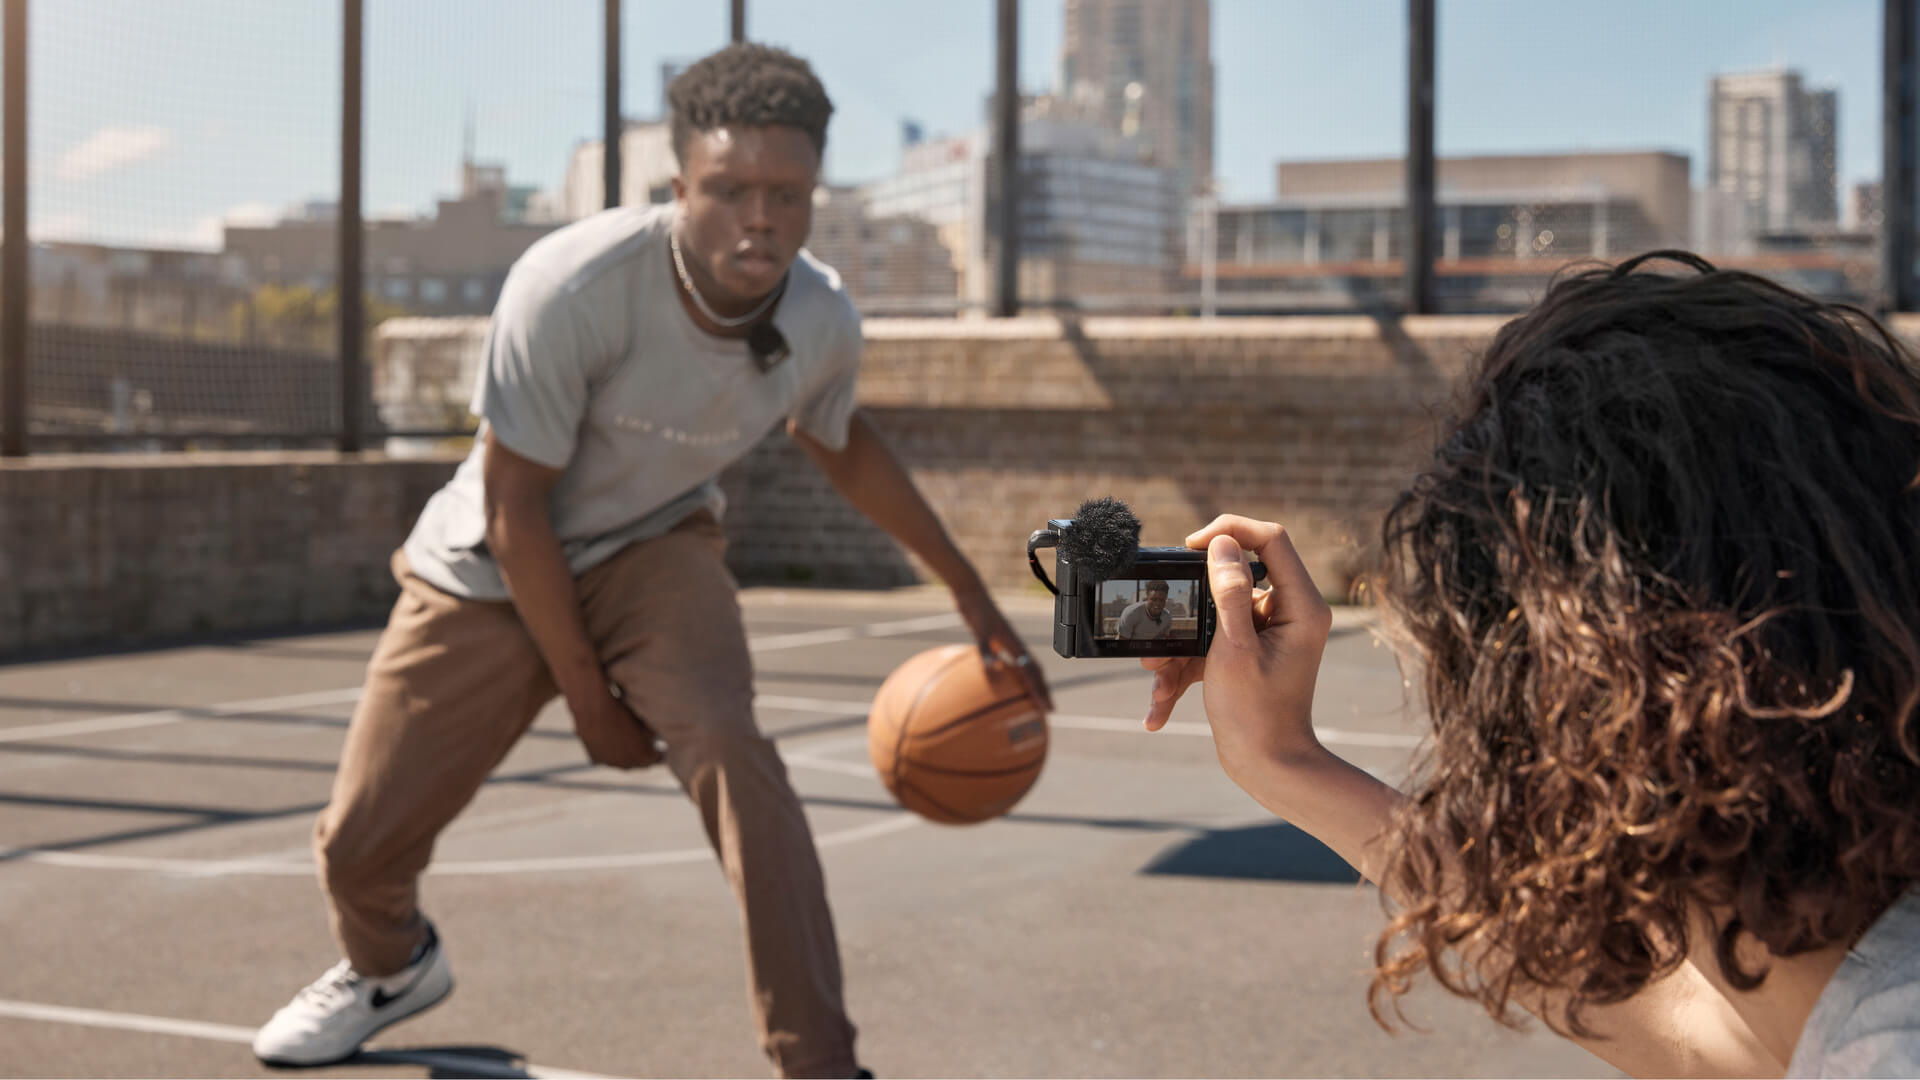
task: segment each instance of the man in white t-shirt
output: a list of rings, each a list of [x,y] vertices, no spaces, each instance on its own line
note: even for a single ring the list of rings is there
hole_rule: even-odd
[[[672,207],[607,210],[541,239],[513,267],[495,311],[472,409],[483,421],[473,453],[427,505],[393,564],[403,591],[375,653],[314,844],[342,960],[260,1029],[253,1052],[269,1064],[312,1065],[345,1059],[378,1029],[437,1003],[452,987],[444,948],[418,906],[416,885],[438,837],[552,697],[564,696],[590,758],[630,769],[665,760],[698,808],[745,918],[751,989],[764,1049],[782,1076],[855,1076],[854,1031],[842,1004],[840,958],[813,840],[780,758],[754,722],[751,662],[718,522],[724,504],[715,477],[780,423],[842,494],[951,584],[959,610],[984,652],[1024,680],[1038,710],[1051,706],[1036,665],[921,495],[855,403],[861,324],[834,271],[803,251],[832,105],[806,63],[778,49],[738,44],[695,63],[670,88],[674,145],[681,166]]]
[[[1125,640],[1158,640],[1167,637],[1174,618],[1168,607],[1169,585],[1163,580],[1149,581],[1145,588],[1145,599],[1124,608],[1117,625],[1118,638]]]

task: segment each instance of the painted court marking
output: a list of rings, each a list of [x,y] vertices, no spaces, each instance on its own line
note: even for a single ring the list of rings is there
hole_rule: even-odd
[[[266,711],[294,709],[357,701],[362,691],[355,687],[227,703],[188,710],[184,709],[161,710],[20,727],[0,731],[0,743],[21,742],[167,725],[190,720]]]
[[[353,687],[219,704],[190,710],[176,709],[116,715],[0,730],[0,743],[33,741],[168,725],[194,719],[356,702],[361,688]],[[889,637],[961,626],[962,620],[957,614],[947,613],[924,617],[755,638],[748,643],[754,653],[778,651],[860,639]],[[760,694],[755,703],[766,708],[847,716],[865,715],[870,703]],[[1334,728],[1317,728],[1321,740],[1329,744],[1361,747],[1410,748],[1420,744],[1419,736],[1396,733],[1358,732]],[[1053,713],[1048,722],[1059,728],[1123,732],[1145,732],[1137,720]],[[1162,729],[1163,734],[1211,737],[1205,724],[1176,721]],[[828,771],[844,771],[836,762]]]
[[[22,742],[168,725],[195,719],[357,702],[362,690],[356,687],[248,700],[191,709],[158,710],[28,726],[0,730],[0,743]],[[754,638],[748,642],[753,653],[778,651],[867,638],[882,638],[953,627],[963,622],[955,612],[917,618]]]
[[[887,637],[960,626],[963,620],[954,612],[910,619],[761,637],[749,640],[750,650],[755,653],[812,646],[866,638]]]
[[[0,999],[0,1017],[183,1037],[250,1046],[258,1029],[245,1027],[127,1013]],[[440,1050],[375,1050],[374,1063],[419,1065],[461,1076],[494,1077],[579,1078],[583,1080],[602,1080],[603,1074],[540,1067],[530,1063],[520,1064]]]
[[[0,742],[20,742],[155,727],[196,719],[354,702],[361,693],[356,687],[231,702],[193,709],[160,710],[30,726],[0,731]],[[69,868],[148,872],[199,877],[248,876],[309,876],[315,871],[310,861],[257,856],[228,859],[163,858],[0,847],[0,859]],[[709,862],[713,855],[707,847],[665,851],[489,860],[452,860],[435,863],[428,872],[442,877],[635,868]],[[948,614],[764,637],[750,641],[753,652],[768,652],[867,638],[887,637],[953,627],[962,623],[957,614]],[[813,752],[787,751],[782,756],[790,766],[876,781],[870,765],[833,759],[825,754],[865,740],[845,738],[814,744]],[[764,709],[848,717],[866,716],[871,702],[760,694],[755,704]],[[1403,749],[1419,745],[1418,735],[1319,728],[1319,738],[1330,745]],[[873,823],[818,836],[815,845],[826,849],[887,834],[917,825],[919,819],[904,812]],[[1138,719],[1055,713],[1047,719],[1052,726],[1064,729],[1147,735]],[[1211,738],[1211,731],[1205,723],[1173,721],[1159,734]]]
[[[0,849],[0,858],[65,868],[149,872],[191,877],[278,876],[312,877],[316,869],[310,861],[248,858],[224,859],[148,857],[32,849]],[[478,876],[584,870],[624,869],[712,862],[715,856],[709,846],[665,851],[489,860],[451,860],[432,863],[426,872],[430,876]],[[879,821],[815,837],[816,848],[831,848],[897,832],[919,825],[921,819],[901,811]]]
[[[865,716],[870,706],[870,702],[773,695],[756,695],[755,702],[757,706],[775,710],[843,716]],[[1419,745],[1422,737],[1402,733],[1351,731],[1337,728],[1315,727],[1316,734],[1324,744],[1342,746],[1409,749]],[[1140,719],[1055,713],[1047,717],[1048,724],[1057,728],[1147,735]],[[1170,721],[1158,734],[1211,738],[1211,729],[1204,723],[1185,721]]]

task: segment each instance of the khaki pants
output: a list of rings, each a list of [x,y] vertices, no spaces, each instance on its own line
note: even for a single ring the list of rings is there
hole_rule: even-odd
[[[577,589],[587,630],[610,677],[668,746],[667,764],[697,807],[744,917],[751,997],[766,1052],[784,1076],[853,1076],[853,1028],[844,1012],[838,949],[810,828],[773,745],[758,730],[752,711],[751,661],[733,579],[723,563],[724,537],[712,517],[701,512],[667,535],[633,545],[578,578]],[[315,851],[336,937],[356,971],[379,976],[402,969],[424,933],[416,888],[438,835],[465,806],[558,690],[511,604],[458,599],[419,580],[398,552],[392,565],[403,590],[370,664],[365,689],[351,723],[331,799],[316,826]]]

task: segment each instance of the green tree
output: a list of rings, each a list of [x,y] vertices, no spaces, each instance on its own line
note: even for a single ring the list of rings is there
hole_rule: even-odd
[[[232,313],[235,336],[241,340],[284,347],[304,348],[328,351],[335,347],[338,312],[338,287],[317,290],[305,285],[288,286],[267,284],[256,287],[250,297],[235,306]],[[366,340],[362,347],[370,349],[373,330],[386,319],[410,314],[405,307],[366,293],[364,303]]]

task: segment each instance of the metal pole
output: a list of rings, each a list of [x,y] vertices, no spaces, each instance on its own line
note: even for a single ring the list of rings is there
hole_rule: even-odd
[[[1920,170],[1916,170],[1916,139],[1920,137],[1920,110],[1916,106],[1916,40],[1918,0],[1885,0],[1883,36],[1883,90],[1882,259],[1883,302],[1889,312],[1913,311],[1916,306],[1914,271],[1916,202],[1920,200]]]
[[[364,318],[362,188],[362,84],[363,0],[343,0],[343,70],[340,202],[338,218],[338,321],[342,423],[337,448],[344,453],[357,453],[361,448]]]
[[[997,47],[994,154],[998,169],[997,199],[998,257],[994,315],[1008,318],[1018,313],[1020,150],[1020,99],[1018,81],[1018,30],[1019,0],[997,0]]]
[[[603,169],[604,207],[610,209],[621,205],[621,174],[624,125],[621,110],[621,0],[605,0],[603,115]]]
[[[735,44],[745,43],[746,39],[746,5],[745,0],[731,0],[730,7],[730,41]]]
[[[4,226],[4,240],[0,242],[0,277],[4,282],[4,297],[0,299],[0,433],[0,455],[19,458],[27,454],[28,395],[29,239],[27,228],[27,0],[6,0],[4,15],[5,104],[4,109],[4,209],[0,213],[0,226]]]
[[[1201,252],[1202,284],[1201,314],[1203,318],[1212,319],[1216,313],[1216,264],[1218,241],[1218,220],[1217,187],[1212,177],[1202,180],[1202,222],[1203,244]]]
[[[1435,223],[1434,185],[1435,181],[1434,133],[1435,0],[1408,0],[1409,33],[1408,98],[1409,129],[1406,153],[1405,260],[1407,312],[1426,315],[1434,310],[1433,270]]]

